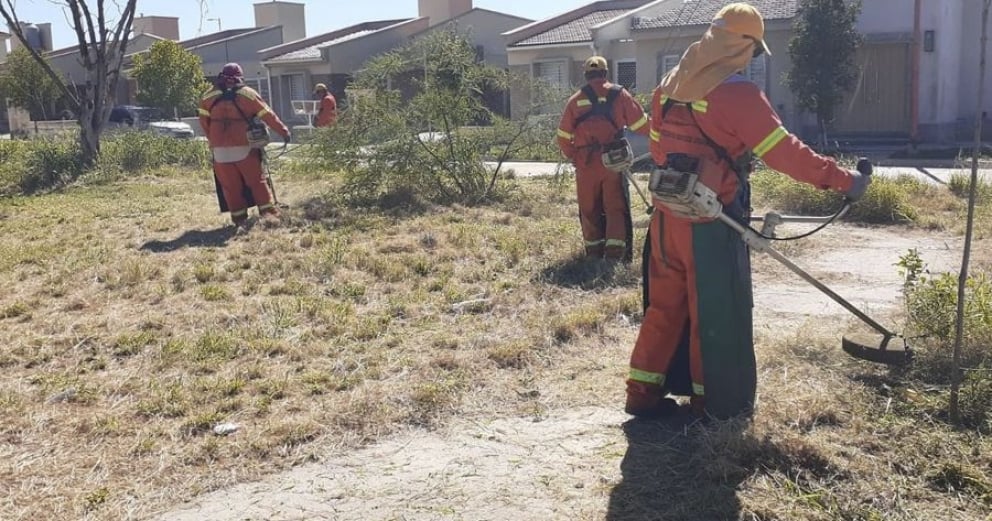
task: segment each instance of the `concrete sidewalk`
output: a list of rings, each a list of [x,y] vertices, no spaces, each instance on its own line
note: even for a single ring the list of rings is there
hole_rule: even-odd
[[[954,175],[970,175],[970,168],[923,168],[876,166],[874,170],[875,175],[892,178],[904,175],[914,177],[926,182],[946,185]],[[501,168],[503,172],[511,170],[519,177],[529,177],[552,176],[560,171],[567,175],[573,175],[574,171],[570,164],[564,163],[536,162],[504,162]],[[988,183],[992,183],[992,169],[984,168],[979,170],[979,178]],[[497,165],[493,162],[487,162],[486,166],[491,169]]]

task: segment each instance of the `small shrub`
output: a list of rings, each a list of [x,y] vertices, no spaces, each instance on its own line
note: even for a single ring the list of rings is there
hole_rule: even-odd
[[[128,173],[135,173],[166,166],[172,166],[202,169],[209,166],[210,157],[208,148],[203,141],[178,139],[149,132],[124,132],[106,139],[101,143],[100,169]]]
[[[970,174],[964,174],[956,173],[951,176],[947,185],[948,189],[955,195],[962,198],[969,197],[971,185],[971,178]],[[983,202],[992,197],[992,184],[982,179],[979,179],[976,192],[978,201]]]
[[[774,208],[779,211],[804,215],[829,215],[840,209],[844,196],[834,191],[821,190],[807,184],[798,182],[782,174],[770,171],[762,171],[752,176],[752,190],[756,203]],[[901,179],[875,178],[864,197],[854,204],[845,219],[851,221],[876,224],[883,224],[913,222],[918,214],[908,201],[916,186]]]
[[[83,174],[79,142],[69,137],[58,137],[47,139],[0,141],[0,194],[33,193],[57,187],[73,181]]]

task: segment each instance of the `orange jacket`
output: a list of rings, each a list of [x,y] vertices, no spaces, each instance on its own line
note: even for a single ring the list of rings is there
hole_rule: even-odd
[[[289,130],[255,90],[245,86],[238,89],[233,103],[226,101],[218,101],[224,92],[215,88],[203,96],[198,110],[200,123],[211,147],[248,146],[247,132],[248,124],[244,118],[259,117],[272,129],[284,137],[289,136]]]
[[[725,150],[730,159],[735,160],[749,151],[771,168],[819,188],[846,191],[851,187],[853,177],[848,171],[839,167],[834,160],[817,154],[784,128],[780,119],[759,87],[739,75],[734,75],[702,99],[691,104],[691,111],[683,102],[671,105],[666,115],[661,114],[667,98],[658,88],[654,91],[650,136],[650,150],[655,163],[665,166],[668,153],[683,153],[707,159],[721,169],[718,186],[709,186],[720,195],[721,202],[727,204],[737,191],[738,179],[725,160],[721,160],[700,131]]]
[[[617,130],[607,122],[597,118],[588,119],[577,126],[576,121],[581,115],[591,110],[591,102],[583,91],[580,90],[569,98],[561,118],[557,134],[558,145],[562,152],[568,159],[573,160],[580,149],[600,145],[604,145],[614,140]],[[624,88],[620,93],[613,105],[613,123],[620,129],[626,126],[632,131],[646,136],[649,131],[648,118],[640,104]],[[614,85],[603,79],[589,81],[601,102],[605,102],[609,89]]]
[[[321,99],[320,105],[320,109],[317,116],[316,127],[324,127],[332,125],[336,122],[337,116],[337,106],[335,97],[329,92]]]

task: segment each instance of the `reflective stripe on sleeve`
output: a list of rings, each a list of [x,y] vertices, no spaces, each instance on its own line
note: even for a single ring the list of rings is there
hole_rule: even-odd
[[[558,137],[563,139],[570,140],[574,138],[574,135],[559,128],[557,131],[557,135]]]
[[[770,151],[788,135],[788,131],[784,127],[780,126],[773,131],[754,148],[754,152],[757,157],[762,157]]]
[[[201,116],[209,117],[210,116],[210,112],[209,111],[202,108],[199,108],[198,110],[198,114]]]
[[[661,137],[660,132],[660,131],[653,129],[650,132],[650,138],[652,141],[659,142]]]
[[[648,123],[649,119],[647,115],[645,114],[636,122],[629,127],[631,131],[636,131],[638,130]]]
[[[272,112],[267,108],[263,108],[262,110],[258,112],[257,117],[261,118],[270,113]]]
[[[698,112],[702,113],[706,113],[708,110],[708,102],[704,100],[699,100],[701,101],[696,101],[691,103],[692,109]]]
[[[214,90],[209,92],[202,97],[202,100],[207,100],[222,94],[222,92],[218,90]]]

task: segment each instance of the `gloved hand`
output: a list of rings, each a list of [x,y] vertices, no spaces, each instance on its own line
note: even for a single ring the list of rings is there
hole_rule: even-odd
[[[845,194],[850,201],[854,202],[859,200],[866,192],[872,181],[872,175],[866,175],[856,171],[851,171],[852,179],[852,184],[849,190]]]
[[[288,145],[291,141],[291,133],[288,133],[284,136],[283,141],[285,146],[289,146]]]

